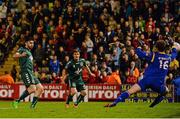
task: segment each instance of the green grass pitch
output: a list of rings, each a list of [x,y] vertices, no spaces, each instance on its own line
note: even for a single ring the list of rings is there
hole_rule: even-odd
[[[116,107],[105,109],[103,106],[108,103],[106,102],[85,102],[80,104],[78,108],[73,108],[73,106],[67,109],[65,107],[64,102],[38,102],[37,107],[36,109],[30,109],[30,103],[26,103],[24,102],[19,104],[19,108],[14,110],[11,106],[12,103],[9,101],[0,101],[0,118],[13,118],[17,117],[22,118],[142,118],[161,118],[165,117],[172,118],[170,117],[179,118],[180,116],[180,103],[161,103],[155,107],[153,108],[149,108],[150,103],[140,102],[142,103],[135,103],[131,102],[125,103],[119,103]]]

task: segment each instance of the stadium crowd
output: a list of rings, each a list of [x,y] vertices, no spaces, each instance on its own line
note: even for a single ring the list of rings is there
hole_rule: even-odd
[[[82,70],[83,80],[87,83],[99,83],[122,84],[124,83],[133,84],[142,79],[143,73],[148,64],[144,61],[139,59],[135,52],[135,48],[140,47],[147,52],[155,50],[154,45],[158,39],[162,39],[166,40],[167,44],[166,54],[167,53],[171,52],[171,48],[174,41],[180,43],[180,24],[179,19],[180,9],[178,6],[180,5],[180,1],[176,0],[94,0],[19,0],[13,1],[11,0],[5,1],[0,0],[0,60],[2,63],[8,51],[14,47],[21,47],[27,37],[33,37],[35,44],[35,46],[32,52],[34,57],[34,71],[36,76],[40,79],[41,83],[65,83],[61,79],[62,71],[68,61],[72,59],[72,53],[73,49],[78,48],[81,52],[81,57],[87,60],[87,64],[96,77],[89,76],[87,69]],[[171,83],[173,79],[180,75],[179,68],[180,54],[179,52],[177,59],[171,62],[169,72],[167,78],[167,83]]]

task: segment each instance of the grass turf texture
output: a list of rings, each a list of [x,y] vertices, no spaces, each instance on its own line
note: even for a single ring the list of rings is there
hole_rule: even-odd
[[[167,118],[174,117],[179,118],[180,116],[180,103],[161,103],[155,107],[153,108],[149,108],[150,103],[140,102],[142,103],[134,103],[130,102],[126,103],[119,103],[116,107],[107,109],[103,107],[108,102],[91,102],[81,103],[78,108],[73,108],[72,104],[71,107],[67,109],[66,110],[64,102],[38,102],[37,107],[36,109],[30,109],[30,103],[20,103],[18,109],[13,109],[11,105],[12,103],[13,102],[5,101],[1,101],[0,104],[0,118],[12,118],[16,117],[23,118],[124,118],[122,117],[131,118],[141,118],[139,117],[148,118],[158,118],[169,117]]]

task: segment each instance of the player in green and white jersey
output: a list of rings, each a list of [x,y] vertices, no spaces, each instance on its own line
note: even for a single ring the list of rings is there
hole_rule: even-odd
[[[43,88],[43,87],[37,78],[36,79],[33,73],[33,57],[31,53],[31,49],[34,47],[34,43],[33,39],[27,39],[29,40],[25,41],[25,47],[20,47],[17,52],[13,55],[14,58],[19,59],[19,63],[21,71],[21,78],[23,81],[26,87],[26,89],[22,94],[19,99],[18,99],[13,102],[13,106],[14,108],[18,108],[18,105],[20,101],[24,99],[29,95],[32,93],[34,93],[34,95],[33,100],[31,104],[31,108],[35,108],[37,102],[39,97],[42,93],[44,89]]]
[[[72,101],[74,95],[78,92],[80,92],[80,94],[77,99],[77,100],[74,104],[75,107],[77,107],[79,103],[83,100],[85,95],[86,95],[85,89],[85,85],[82,78],[82,71],[85,66],[87,68],[90,75],[95,76],[90,70],[86,63],[85,59],[80,58],[80,54],[79,50],[75,49],[73,52],[73,59],[66,64],[65,68],[62,73],[63,80],[65,80],[66,79],[68,83],[69,87],[70,88],[68,97],[66,103],[66,108],[69,108],[69,104],[71,100]]]

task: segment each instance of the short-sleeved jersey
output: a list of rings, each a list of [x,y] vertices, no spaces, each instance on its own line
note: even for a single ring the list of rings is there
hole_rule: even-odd
[[[82,80],[82,70],[85,65],[86,67],[86,63],[85,59],[80,58],[79,61],[75,62],[77,61],[72,60],[67,63],[65,67],[66,71],[67,69],[68,75],[69,80],[73,81]]]
[[[26,48],[21,47],[21,48],[18,49],[18,51],[21,55],[23,52],[26,52],[27,55],[28,56],[24,57],[19,58],[19,63],[21,70],[21,72],[25,72],[30,71],[28,72],[33,72],[33,57],[31,52],[29,52],[31,51]]]
[[[144,77],[152,77],[157,78],[158,76],[159,80],[164,80],[164,79],[168,72],[170,62],[176,57],[177,53],[176,49],[174,47],[172,50],[172,54],[168,55],[170,54],[161,53],[159,52],[155,52],[147,53],[138,48],[136,50],[137,55],[141,58],[143,58],[148,61],[148,67],[146,69],[144,73]]]

